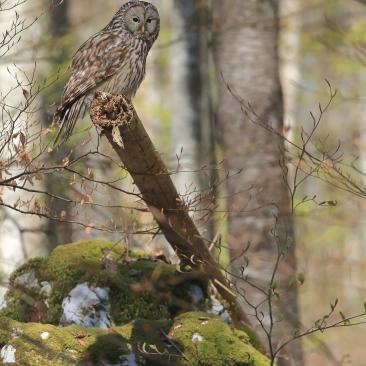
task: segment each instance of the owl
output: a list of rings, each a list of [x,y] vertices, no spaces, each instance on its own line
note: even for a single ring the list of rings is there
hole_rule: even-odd
[[[64,143],[72,133],[78,117],[82,117],[89,108],[96,91],[102,91],[114,94],[123,94],[130,99],[134,96],[144,77],[145,73],[146,60],[148,53],[159,34],[160,26],[160,20],[158,11],[154,5],[145,1],[132,0],[124,4],[106,27],[87,40],[74,54],[71,67],[71,75],[63,91],[61,102],[54,115],[54,121],[60,125],[59,131],[55,141],[55,145]]]

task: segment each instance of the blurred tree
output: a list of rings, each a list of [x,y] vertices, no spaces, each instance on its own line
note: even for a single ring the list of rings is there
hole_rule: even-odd
[[[290,210],[289,194],[285,181],[287,177],[280,163],[284,160],[284,144],[282,140],[247,118],[236,95],[255,110],[259,123],[263,123],[280,132],[283,128],[283,100],[280,82],[277,41],[278,33],[278,1],[268,0],[255,0],[251,1],[233,0],[227,1],[213,0],[213,40],[214,56],[219,80],[218,125],[220,140],[227,170],[232,174],[243,168],[241,173],[229,179],[227,184],[228,228],[228,241],[233,262],[233,271],[238,275],[244,263],[243,252],[250,242],[250,247],[246,255],[251,262],[247,272],[249,278],[263,288],[268,290],[279,249],[286,252],[285,258],[281,261],[275,277],[281,288],[278,304],[273,310],[274,319],[273,342],[277,343],[292,337],[298,326],[298,315],[297,292],[294,282],[296,275],[296,267],[293,226]],[[300,343],[293,343],[285,352],[279,361],[278,365],[303,365],[302,351]],[[258,304],[263,299],[255,289],[248,287],[245,294],[253,304]],[[271,321],[269,317],[266,326],[271,327]]]
[[[25,112],[22,108],[25,96],[22,92],[18,93],[17,88],[29,90],[31,77],[28,75],[34,75],[37,68],[33,61],[37,45],[39,45],[42,32],[40,25],[40,21],[28,22],[30,18],[39,18],[43,3],[38,0],[33,1],[1,2],[0,11],[0,23],[3,30],[0,45],[0,56],[1,60],[0,75],[1,100],[0,105],[1,114],[0,121],[0,181],[4,180],[4,172],[14,173],[14,168],[3,163],[14,161],[10,144],[4,142],[8,141],[9,132],[33,131],[32,127],[28,129],[29,115],[33,116],[37,113]],[[1,204],[0,211],[0,271],[2,280],[6,280],[15,268],[33,256],[43,256],[48,252],[45,248],[44,221],[12,210],[17,204],[13,204],[6,207]],[[5,202],[19,199],[19,192],[6,189],[0,189],[1,202]],[[24,201],[31,200],[34,196],[29,192],[22,192],[21,197]],[[0,288],[0,298],[2,297],[4,289],[1,283]]]
[[[50,13],[50,18],[49,25],[51,36],[60,38],[64,36],[67,32],[70,24],[68,15],[69,9],[69,0],[60,1],[58,5],[54,7]],[[64,57],[62,57],[60,61],[64,61]]]
[[[64,0],[56,3],[48,14],[48,37],[45,33],[44,37],[47,37],[47,44],[59,44],[59,47],[52,47],[51,58],[49,64],[51,73],[56,73],[61,67],[69,61],[69,53],[67,49],[65,40],[70,32],[70,27],[69,12],[70,4],[69,0]],[[48,245],[50,250],[59,243],[68,243],[72,241],[72,232],[69,225],[60,221],[48,220],[46,231],[48,239]],[[49,87],[42,96],[42,102],[43,120],[47,127],[52,123],[52,114],[49,110],[49,103],[54,100],[58,100],[62,90],[62,83],[56,83]],[[44,184],[48,192],[57,192],[61,194],[60,190],[66,190],[65,185],[60,185],[59,179],[52,175],[48,175],[45,180]],[[69,209],[67,203],[57,200],[50,199],[48,205],[57,212],[64,212],[66,216]],[[54,158],[60,157],[62,150],[53,153]]]
[[[292,139],[293,135],[293,127],[295,127],[296,115],[296,111],[298,104],[298,86],[301,78],[300,67],[301,28],[302,24],[301,10],[301,2],[298,0],[280,0],[280,7],[281,28],[280,37],[280,47],[281,71],[280,69],[282,87],[284,96],[284,117],[286,128],[289,129],[287,138]]]
[[[209,35],[208,29],[209,15],[208,0],[174,0],[174,18],[172,22],[172,35],[173,43],[171,50],[172,89],[173,105],[172,137],[175,155],[180,156],[180,168],[184,171],[191,171],[176,175],[175,181],[181,194],[188,194],[188,200],[201,190],[208,187],[213,178],[213,167],[215,166],[212,121],[212,108],[209,73],[210,68]]]

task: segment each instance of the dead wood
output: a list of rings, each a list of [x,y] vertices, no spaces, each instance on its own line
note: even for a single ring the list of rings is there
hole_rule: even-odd
[[[130,173],[144,200],[166,238],[184,264],[189,264],[193,269],[202,271],[211,279],[221,297],[226,301],[229,306],[234,324],[247,326],[250,324],[246,315],[241,309],[236,295],[230,288],[229,282],[218,264],[212,256],[205,242],[194,223],[189,214],[188,208],[179,196],[166,167],[148,135],[130,101],[122,95],[115,96],[105,93],[97,92],[92,104],[91,117],[94,124],[107,138],[121,160],[126,170]]]

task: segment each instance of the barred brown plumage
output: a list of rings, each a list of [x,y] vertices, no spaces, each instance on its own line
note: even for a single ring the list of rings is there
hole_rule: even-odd
[[[71,67],[71,75],[64,89],[61,102],[54,116],[54,121],[61,125],[54,144],[65,142],[72,132],[78,117],[88,109],[96,91],[104,91],[113,94],[123,94],[129,99],[134,96],[144,77],[145,73],[146,58],[150,49],[158,36],[160,28],[160,21],[159,14],[155,6],[145,1],[133,0],[124,4],[106,27],[87,40],[74,55]]]

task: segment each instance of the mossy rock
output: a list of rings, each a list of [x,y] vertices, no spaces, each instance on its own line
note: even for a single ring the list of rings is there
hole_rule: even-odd
[[[24,322],[39,322],[60,325],[76,324],[86,326],[101,326],[122,325],[139,318],[154,320],[171,318],[180,313],[204,308],[208,303],[207,278],[203,275],[183,274],[175,266],[158,259],[148,257],[145,253],[133,252],[126,253],[123,246],[100,240],[89,240],[57,247],[48,258],[40,258],[29,261],[14,272],[10,280],[9,290],[6,295],[6,308],[0,311],[0,315]],[[85,311],[89,313],[86,320],[65,316],[66,306],[73,307],[80,300],[80,296],[87,297],[90,305]]]
[[[61,328],[46,324],[32,323],[22,323],[6,318],[0,318],[0,346],[3,356],[7,351],[15,360],[15,364],[24,366],[43,365],[65,366],[70,365],[86,366],[90,365],[183,366],[265,366],[269,365],[269,360],[252,347],[246,333],[232,329],[216,316],[197,312],[190,312],[177,316],[174,321],[168,320],[136,320],[126,325],[107,330],[91,328],[82,328],[73,326]]]
[[[269,364],[269,360],[253,347],[253,342],[248,333],[231,328],[216,316],[199,310],[208,310],[212,305],[208,288],[208,280],[204,274],[182,273],[173,265],[139,252],[127,253],[124,248],[105,241],[91,240],[57,247],[49,257],[31,260],[14,272],[10,280],[9,290],[6,295],[6,307],[0,311],[0,362],[10,361],[14,364],[24,366],[47,365],[146,366],[263,366]]]

